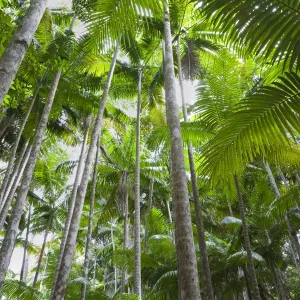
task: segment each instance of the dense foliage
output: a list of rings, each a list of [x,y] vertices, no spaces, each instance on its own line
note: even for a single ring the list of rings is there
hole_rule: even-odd
[[[0,192],[0,293],[4,299],[176,299],[200,300],[199,287],[202,299],[277,299],[281,300],[300,299],[300,147],[300,75],[299,71],[300,5],[297,0],[191,0],[72,0],[69,8],[51,5],[44,0],[23,1],[0,0],[0,102]],[[38,28],[31,28],[26,22],[33,13],[40,18]]]

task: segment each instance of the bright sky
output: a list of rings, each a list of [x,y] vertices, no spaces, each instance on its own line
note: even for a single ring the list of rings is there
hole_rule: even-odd
[[[68,9],[71,9],[72,1],[70,0],[49,0],[49,6],[50,8],[55,7],[64,7]]]

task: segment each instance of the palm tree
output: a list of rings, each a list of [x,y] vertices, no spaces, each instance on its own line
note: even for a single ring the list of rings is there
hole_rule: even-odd
[[[26,169],[22,181],[20,190],[18,192],[15,204],[12,213],[11,217],[2,246],[0,251],[1,255],[0,263],[1,267],[0,278],[0,288],[2,287],[6,273],[7,271],[17,235],[16,235],[18,227],[29,188],[29,187],[34,170],[34,167],[38,156],[47,122],[54,99],[59,80],[61,75],[61,71],[57,71],[55,75],[50,89],[48,98],[36,133],[29,160],[26,166]]]
[[[175,219],[175,235],[177,254],[179,277],[180,294],[183,299],[200,299],[200,293],[193,237],[191,225],[191,220],[185,169],[182,140],[180,130],[179,114],[176,98],[174,66],[172,50],[172,43],[169,12],[168,6],[165,3],[164,10],[164,22],[165,44],[164,70],[165,78],[165,83],[167,122],[170,130],[171,148],[172,178],[173,196]]]
[[[76,240],[83,204],[83,200],[85,196],[90,173],[95,152],[96,144],[99,137],[102,124],[102,118],[108,95],[119,50],[119,44],[117,43],[114,51],[114,55],[112,59],[111,66],[109,71],[108,76],[100,103],[92,134],[91,143],[87,155],[85,166],[83,171],[81,184],[79,185],[75,201],[74,209],[65,248],[59,273],[57,279],[55,290],[52,299],[61,299],[64,295],[66,287],[67,279],[70,271]]]
[[[11,39],[4,52],[0,59],[0,79],[1,83],[0,90],[0,107],[4,99],[17,72],[26,52],[29,47],[35,32],[46,9],[48,2],[47,0],[35,0],[31,2],[30,8],[27,11],[21,22],[21,23]]]

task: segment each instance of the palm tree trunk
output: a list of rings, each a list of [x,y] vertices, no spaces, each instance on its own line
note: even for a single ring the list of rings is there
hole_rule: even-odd
[[[251,279],[254,295],[254,300],[260,300],[260,294],[254,265],[251,247],[248,230],[245,213],[244,203],[241,192],[237,175],[235,173],[234,178],[234,179],[238,197],[238,201],[240,210],[240,214],[242,221],[242,228],[243,232],[245,249],[247,253],[247,259],[249,272]]]
[[[298,258],[299,261],[300,257],[300,246],[297,234],[293,228],[287,215],[285,217],[285,222],[286,222],[290,238],[291,247],[295,246],[294,247],[296,250]],[[280,198],[281,194],[278,187],[271,169],[268,163],[269,162],[265,162],[265,166],[271,185],[276,196]],[[298,261],[296,259],[295,264],[298,265]],[[285,178],[282,179],[286,182]],[[283,174],[280,175],[284,177]]]
[[[6,170],[5,174],[0,190],[0,206],[4,205],[3,204],[4,196],[6,192],[8,181],[9,183],[10,176],[13,170],[13,165],[14,163],[17,150],[20,141],[26,124],[29,117],[34,104],[38,94],[39,86],[41,85],[39,85],[36,92],[31,101],[21,125],[11,151],[8,164]]]
[[[112,267],[114,268],[114,293],[118,292],[117,291],[117,270],[116,266]],[[114,235],[113,230],[113,223],[111,220],[111,237],[113,252],[115,251]],[[126,277],[126,272],[125,275]]]
[[[26,151],[24,155],[24,159],[20,162],[21,164],[19,168],[19,174],[16,174],[14,181],[9,191],[8,195],[5,195],[4,202],[4,204],[1,210],[0,217],[0,231],[2,230],[4,225],[5,221],[7,215],[12,202],[16,191],[18,187],[19,183],[20,180],[23,175],[24,172],[30,156],[32,148],[32,146],[28,145]]]
[[[194,243],[193,236],[187,183],[182,140],[181,136],[180,127],[179,111],[176,98],[176,87],[172,46],[172,42],[169,12],[168,6],[165,3],[164,13],[165,56],[164,70],[165,84],[165,93],[167,120],[170,132],[171,146],[172,178],[173,197],[175,217],[175,236],[180,292],[181,299],[190,300],[197,300],[201,299],[199,286],[197,266]]]
[[[123,214],[124,220],[123,239],[123,248],[124,250],[128,248],[128,234],[129,230],[128,226],[129,222],[128,217],[128,176],[127,172],[123,172],[122,179],[122,184],[125,185],[126,185],[126,193],[123,200],[124,202]],[[121,293],[125,293],[126,279],[126,271],[127,270],[123,269],[121,275]]]
[[[57,259],[55,273],[51,291],[50,299],[52,299],[57,281],[58,276],[64,251],[72,217],[74,209],[75,201],[77,193],[77,191],[81,178],[81,172],[84,162],[84,154],[87,142],[90,123],[86,121],[84,131],[84,136],[81,148],[80,156],[79,157],[79,161],[76,172],[75,178],[71,195],[69,202],[67,216],[65,221],[63,235],[61,241],[59,253],[59,255]]]
[[[203,221],[202,208],[198,190],[197,178],[194,160],[193,149],[192,144],[188,144],[188,151],[189,163],[191,175],[191,179],[193,195],[195,205],[196,217],[196,222],[200,255],[202,275],[203,279],[203,283],[205,299],[210,300],[214,299],[212,283],[208,258],[206,245],[205,232]],[[178,71],[179,83],[181,92],[182,108],[185,122],[189,122],[184,94],[183,78],[182,73],[180,53],[180,35],[178,35],[177,42],[177,57]]]
[[[13,208],[10,220],[2,245],[0,252],[0,289],[4,281],[5,277],[10,261],[14,246],[18,231],[19,224],[22,214],[24,205],[26,201],[27,195],[33,174],[36,161],[39,154],[42,141],[47,124],[50,112],[53,102],[61,74],[61,71],[57,71],[50,89],[49,95],[42,114],[36,134],[35,139],[25,171],[20,188],[17,195],[15,204]]]
[[[19,168],[26,152],[27,147],[29,147],[28,144],[28,142],[25,142],[22,147],[19,154],[14,166],[13,171],[13,172],[9,177],[8,182],[6,185],[6,189],[5,187],[3,195],[1,199],[1,203],[0,208],[2,209],[3,206],[6,198],[10,190],[14,179],[17,174],[19,174]]]
[[[4,134],[9,126],[14,122],[15,118],[15,114],[13,114],[7,119],[9,120],[4,119],[0,124],[1,125],[0,132],[0,142],[2,139]]]
[[[152,207],[153,197],[154,179],[152,178],[150,179],[149,188],[148,205],[146,216],[146,218],[148,217],[151,211]],[[144,245],[144,252],[147,248],[148,244],[148,229],[146,225],[145,228]]]
[[[11,39],[4,52],[0,60],[0,107],[4,99],[17,72],[27,50],[28,49],[34,34],[38,26],[46,8],[49,0],[32,0],[29,8],[25,14],[18,28]]]
[[[92,134],[91,141],[86,160],[86,162],[82,176],[82,180],[77,192],[73,214],[70,226],[65,248],[63,255],[62,261],[55,288],[53,298],[51,299],[60,300],[64,298],[67,281],[71,267],[76,241],[84,200],[93,162],[96,148],[96,144],[99,137],[102,126],[102,122],[103,114],[107,99],[116,63],[119,50],[119,44],[117,44],[114,53],[108,76],[100,103],[99,108],[94,127]]]
[[[137,110],[136,133],[136,154],[135,177],[135,213],[134,236],[134,251],[135,255],[134,274],[134,291],[140,300],[142,298],[141,281],[141,258],[140,235],[140,123],[141,101],[142,77],[142,71],[140,68],[138,71],[138,93]]]
[[[28,211],[27,224],[25,240],[24,245],[23,251],[23,255],[22,266],[20,274],[20,281],[26,281],[26,271],[25,273],[26,267],[26,263],[28,252],[27,254],[27,249],[29,238],[30,227],[31,213],[31,205],[29,205]]]
[[[85,300],[87,284],[88,280],[88,275],[90,260],[91,253],[92,233],[94,211],[94,207],[95,197],[97,182],[97,172],[98,164],[100,149],[100,142],[98,138],[97,145],[97,149],[94,167],[92,186],[92,192],[90,200],[89,222],[86,242],[85,255],[83,271],[83,275],[84,281],[82,285],[81,291],[81,295],[80,299]]]
[[[46,244],[48,235],[49,234],[49,230],[48,229],[45,231],[44,238],[42,246],[40,253],[36,270],[33,282],[32,287],[35,288],[38,278],[41,266],[42,261],[44,254]]]

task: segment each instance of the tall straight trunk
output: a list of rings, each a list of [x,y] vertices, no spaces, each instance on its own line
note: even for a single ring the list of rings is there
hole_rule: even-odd
[[[39,86],[38,89],[32,99],[28,108],[25,116],[22,122],[20,127],[15,141],[12,148],[9,159],[5,174],[0,190],[0,205],[2,206],[3,204],[4,196],[6,192],[8,182],[9,182],[10,177],[13,170],[13,166],[18,147],[26,124],[29,117],[34,104],[38,94]]]
[[[82,285],[80,298],[81,300],[85,300],[88,279],[88,275],[90,260],[91,253],[92,233],[93,224],[94,208],[95,196],[96,192],[97,180],[97,174],[98,164],[100,149],[100,142],[98,138],[97,145],[97,149],[95,161],[94,166],[93,176],[92,187],[92,191],[90,200],[90,204],[89,219],[87,236],[86,241],[85,256],[84,260],[83,275],[84,280]]]
[[[253,289],[253,299],[255,300],[259,300],[261,299],[256,275],[255,268],[253,260],[252,251],[249,236],[247,224],[246,219],[244,203],[242,195],[239,184],[238,178],[236,174],[235,173],[234,178],[237,193],[240,212],[240,214],[242,221],[242,228],[244,240],[245,249],[247,253],[247,263]]]
[[[42,246],[39,257],[38,262],[36,269],[36,270],[33,282],[32,287],[35,288],[38,278],[42,262],[42,261],[44,254],[46,244],[48,235],[49,233],[49,229],[47,228],[44,235],[44,238]]]
[[[152,178],[150,179],[149,188],[148,205],[146,216],[146,218],[148,217],[151,211],[152,207],[153,197],[154,179]],[[146,225],[145,228],[144,245],[144,252],[147,248],[148,244],[148,229]]]
[[[164,12],[164,25],[165,47],[165,61],[164,66],[165,88],[165,94],[167,121],[170,132],[171,146],[172,182],[175,220],[175,236],[180,292],[181,299],[190,300],[196,300],[201,299],[194,242],[193,237],[191,217],[185,166],[182,140],[180,126],[179,111],[176,98],[176,87],[172,46],[172,40],[170,24],[169,9],[165,3]]]
[[[16,174],[14,181],[8,194],[5,199],[4,204],[1,210],[0,217],[0,231],[2,230],[10,207],[19,184],[19,182],[21,178],[22,177],[28,162],[31,153],[32,147],[33,146],[28,145],[26,151],[25,155],[24,153],[24,158],[20,166],[19,170],[20,170],[19,174]]]
[[[19,154],[17,159],[13,168],[13,173],[9,176],[8,181],[6,185],[6,188],[4,188],[4,192],[1,198],[1,203],[0,208],[2,209],[5,200],[8,193],[9,192],[12,185],[12,183],[16,174],[18,174],[18,170],[20,166],[27,148],[28,146],[28,142],[25,142],[22,147]],[[5,179],[4,177],[1,188],[1,190]],[[6,177],[6,174],[5,175]]]
[[[299,261],[300,257],[300,246],[297,234],[294,230],[292,225],[287,215],[285,216],[285,220],[288,230],[288,231],[290,238],[291,248],[295,247],[297,253],[298,259]],[[277,197],[280,197],[281,195],[280,191],[278,187],[271,169],[268,163],[269,162],[265,162],[265,166],[271,185],[274,192]],[[295,264],[298,265],[298,261],[296,259]],[[282,171],[280,175],[283,176]],[[283,179],[283,181],[286,181],[284,177]]]
[[[63,235],[61,241],[59,253],[59,255],[57,259],[56,266],[53,283],[52,284],[50,299],[52,299],[57,281],[58,276],[64,251],[72,217],[74,209],[75,201],[77,193],[77,190],[80,183],[81,177],[81,172],[84,162],[84,155],[87,142],[90,123],[89,122],[85,122],[84,131],[84,136],[81,148],[80,156],[79,157],[79,161],[76,172],[75,178],[71,195],[69,202],[67,216],[65,221]]]
[[[97,140],[99,139],[101,128],[102,130],[102,122],[103,114],[107,99],[116,63],[119,50],[119,44],[117,44],[112,61],[102,97],[99,106],[98,112],[92,134],[91,141],[89,148],[83,173],[81,183],[77,191],[72,219],[70,225],[69,231],[67,239],[57,280],[56,285],[52,299],[59,300],[63,299],[64,297],[67,281],[71,267],[76,241],[84,200],[89,179],[95,154]]]
[[[124,250],[128,248],[128,234],[129,230],[128,226],[129,222],[128,215],[128,176],[127,172],[123,172],[122,177],[122,183],[125,187],[126,185],[126,189],[123,201],[124,201],[123,206],[124,227],[123,230],[123,248]],[[126,279],[126,271],[124,268],[121,273],[121,293],[125,293]]]
[[[29,239],[30,226],[31,216],[31,205],[29,205],[28,211],[27,224],[26,229],[26,233],[24,245],[23,252],[22,266],[20,274],[20,281],[26,281],[26,271],[25,273],[26,267],[26,262],[28,254],[27,250]]]
[[[249,278],[249,274],[246,267],[242,267],[246,286],[247,299],[252,300],[251,285],[251,278]]]
[[[134,272],[134,291],[140,300],[142,298],[141,279],[141,258],[140,235],[140,121],[141,103],[142,75],[142,71],[140,68],[138,71],[138,94],[137,109],[136,132],[136,152],[135,175],[135,213],[134,236],[134,251],[135,255]]]
[[[199,195],[198,188],[196,170],[194,161],[193,148],[191,143],[189,143],[188,147],[189,167],[190,165],[191,180],[193,195],[195,206],[196,218],[196,222],[200,255],[202,275],[203,281],[203,286],[205,299],[210,300],[214,299],[213,289],[212,284],[210,270],[206,246],[205,231],[203,222],[202,207]],[[182,107],[184,119],[185,122],[189,122],[184,93],[183,79],[182,72],[180,52],[180,35],[178,35],[177,42],[177,56],[178,72],[179,82],[181,93]]]
[[[38,26],[48,4],[48,0],[32,0],[29,8],[25,14],[18,28],[11,39],[4,52],[0,60],[0,107],[18,70],[26,52],[31,42],[35,32]]]
[[[116,294],[117,290],[117,269],[114,265],[114,291]],[[111,237],[113,252],[115,251],[114,235],[113,230],[113,224],[111,221]]]
[[[0,252],[0,287],[1,289],[5,278],[13,251],[14,246],[18,231],[19,224],[22,214],[34,170],[37,158],[39,154],[42,141],[47,124],[50,112],[53,102],[61,74],[61,71],[57,71],[50,89],[49,95],[43,111],[35,137],[34,143],[31,150],[30,157],[27,164],[20,188],[17,195],[15,204],[13,208],[10,220],[2,245]]]

